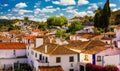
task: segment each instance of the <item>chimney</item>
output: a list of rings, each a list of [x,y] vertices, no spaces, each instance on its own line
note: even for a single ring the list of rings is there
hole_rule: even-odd
[[[53,39],[54,38],[50,38],[50,43],[52,43]]]
[[[45,45],[45,53],[47,53],[47,47],[49,46]]]
[[[43,38],[36,38],[36,48],[37,48],[42,45],[43,45]]]

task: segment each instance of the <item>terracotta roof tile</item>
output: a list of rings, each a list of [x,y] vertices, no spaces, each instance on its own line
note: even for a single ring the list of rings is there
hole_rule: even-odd
[[[0,49],[26,49],[26,45],[23,43],[19,43],[15,42],[7,43],[0,42]]]
[[[31,31],[33,32],[37,32],[41,34],[43,34],[43,31],[38,29],[35,29]]]
[[[108,35],[115,35],[117,33],[113,32],[108,32],[104,34]]]
[[[84,51],[88,51],[95,47],[97,47],[101,46],[102,47],[106,46],[107,44],[99,40],[93,40],[84,42],[78,41],[69,41],[69,44],[64,46],[71,49],[79,50],[83,52]],[[98,48],[96,48],[96,49],[97,49]]]
[[[103,46],[96,46],[92,48],[83,52],[83,53],[88,54],[95,54],[107,49],[109,49],[107,47]]]
[[[40,70],[38,71],[64,71],[62,67],[60,66],[40,66],[39,68]]]
[[[116,28],[117,30],[120,29],[120,25],[119,24]]]
[[[58,55],[71,54],[77,54],[77,52],[71,50],[63,46],[55,44],[48,43],[46,44],[45,44],[37,48],[32,48],[35,50],[49,55]],[[45,53],[45,46],[47,46],[47,53]]]
[[[25,36],[24,39],[35,39],[37,37],[35,36]]]

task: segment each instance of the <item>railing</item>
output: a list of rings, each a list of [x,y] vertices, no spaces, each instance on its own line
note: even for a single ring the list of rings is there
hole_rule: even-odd
[[[41,66],[49,66],[49,62],[41,61],[42,60],[37,60],[38,65]]]

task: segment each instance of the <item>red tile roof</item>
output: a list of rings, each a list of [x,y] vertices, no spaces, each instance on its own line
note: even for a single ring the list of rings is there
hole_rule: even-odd
[[[0,42],[0,49],[26,49],[26,45],[23,43],[19,43],[15,42],[7,43]]]
[[[38,29],[35,29],[31,31],[33,32],[37,32],[42,34],[43,32],[43,31]]]
[[[41,69],[38,71],[64,71],[62,67],[60,66],[40,66],[39,68]]]
[[[120,25],[119,24],[116,28],[117,30],[120,29]]]
[[[31,39],[35,39],[37,37],[33,36],[25,36],[24,39],[28,39],[26,40]]]
[[[67,48],[63,46],[55,44],[49,43],[45,43],[47,44],[44,44],[41,46],[37,48],[33,48],[33,50],[43,53],[50,55],[58,55],[71,54],[78,54],[78,53]],[[45,52],[45,46],[47,46],[47,52]]]

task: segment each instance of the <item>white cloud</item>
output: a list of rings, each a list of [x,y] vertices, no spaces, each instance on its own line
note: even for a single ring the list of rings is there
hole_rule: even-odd
[[[87,11],[87,15],[92,16],[94,16],[94,12],[92,11]]]
[[[2,7],[10,6],[8,4],[0,4],[1,8]]]
[[[42,11],[38,8],[34,10],[34,14],[39,14],[40,11]]]
[[[41,2],[42,1],[39,1],[35,3],[34,8],[38,8],[40,6]]]
[[[46,9],[48,8],[42,8],[44,9],[40,10],[40,12],[45,13],[52,13],[56,11],[58,10],[53,8],[49,9],[50,8]]]
[[[76,4],[75,0],[62,0],[58,1],[52,1],[53,4],[57,4],[64,5],[75,5]]]
[[[34,8],[37,8],[37,6],[34,6]]]
[[[0,16],[0,19],[8,19],[8,17],[6,16]]]
[[[9,5],[7,4],[2,5],[5,7]]]
[[[64,16],[64,14],[62,13],[60,13],[60,16]]]
[[[30,20],[37,21],[44,21],[45,23],[46,19],[47,18],[40,18],[42,19],[33,17],[31,18],[30,19]]]
[[[42,9],[38,8],[37,7],[34,11],[34,14],[39,14],[40,12],[43,13],[52,13],[56,11],[59,11],[60,10],[59,6],[58,8],[53,8],[53,6],[47,6],[47,7]]]
[[[98,8],[97,4],[90,4],[92,5],[87,8],[90,10],[92,9],[93,10],[99,9]]]
[[[120,8],[116,8],[112,9],[112,11],[116,11],[120,9]]]
[[[87,0],[78,0],[78,5],[82,5],[87,4],[90,2]]]
[[[23,13],[29,13],[33,11],[29,10],[20,10],[17,12],[21,15],[25,14]]]
[[[78,16],[83,17],[87,15],[87,13],[83,11],[84,12],[77,12],[76,11],[75,16]]]
[[[112,4],[111,2],[110,7],[116,7],[118,5],[114,4]]]
[[[68,8],[62,9],[63,10],[71,10],[75,7],[71,6],[66,7]]]
[[[45,0],[45,2],[49,2],[51,0]]]
[[[9,8],[8,11],[11,11]]]
[[[103,4],[103,2],[99,2],[98,4]]]
[[[26,3],[21,3],[23,2],[16,4],[15,7],[18,8],[23,8],[27,7]]]
[[[58,8],[57,6],[56,10],[60,10],[59,6]]]
[[[40,16],[44,16],[46,14],[39,14]]]
[[[0,12],[0,14],[3,14],[3,12]]]
[[[53,4],[60,4],[60,2],[58,1],[52,1]]]
[[[46,8],[53,8],[53,6],[46,6]]]
[[[66,12],[73,14],[74,16],[78,16],[83,17],[86,15],[87,15],[87,13],[83,11],[82,12],[78,12],[75,10],[67,10]]]
[[[25,14],[23,13],[29,13],[34,11],[22,9],[18,9],[14,8],[12,11],[16,12],[21,15]]]

